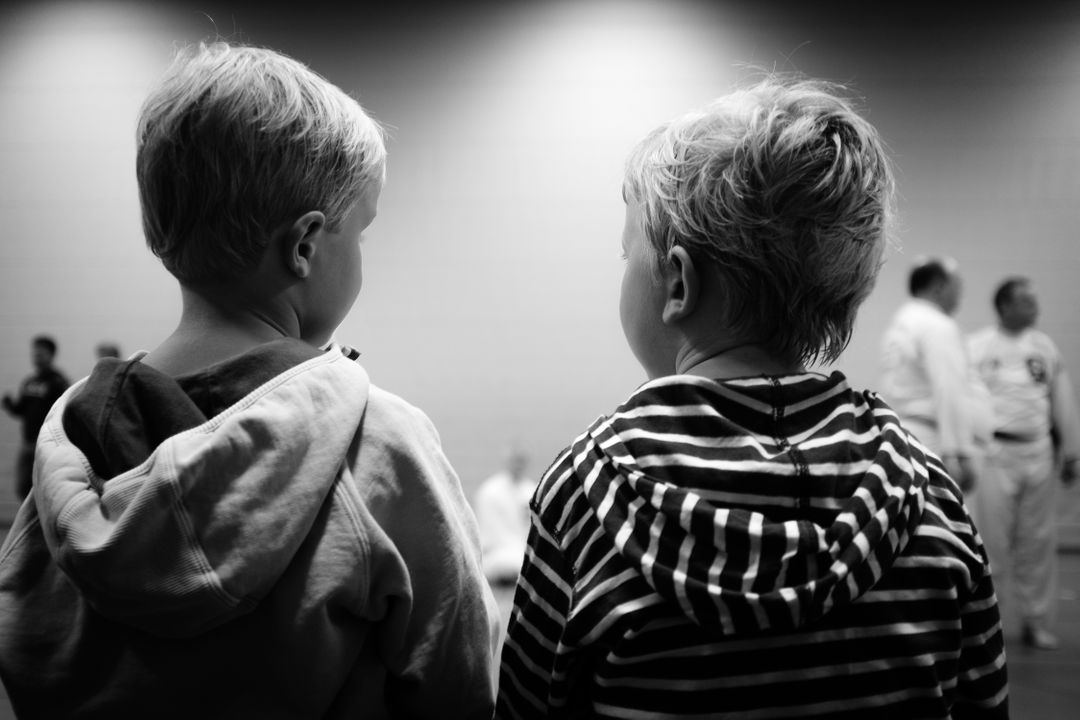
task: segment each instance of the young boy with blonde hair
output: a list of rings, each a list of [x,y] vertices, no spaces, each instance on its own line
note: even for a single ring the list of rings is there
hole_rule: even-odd
[[[819,82],[771,77],[658,128],[637,145],[626,166],[621,319],[628,344],[650,378],[620,406],[595,422],[553,461],[532,500],[532,528],[502,658],[499,717],[950,718],[1007,717],[1006,671],[997,606],[985,553],[956,485],[942,467],[874,393],[853,390],[840,372],[809,373],[807,364],[836,360],[850,339],[857,308],[873,288],[888,235],[893,180],[881,140],[836,87]]]
[[[0,553],[0,675],[19,717],[273,718],[402,717],[490,717],[494,703],[492,655],[498,628],[497,610],[482,573],[476,524],[431,422],[419,409],[372,384],[353,351],[331,342],[331,335],[354,303],[361,286],[361,237],[375,217],[387,156],[382,131],[356,101],[297,61],[266,49],[213,43],[185,49],[143,106],[137,130],[137,173],[147,243],[179,282],[184,308],[177,328],[155,349],[127,361],[103,359],[53,407],[37,443],[33,499],[22,507]]]

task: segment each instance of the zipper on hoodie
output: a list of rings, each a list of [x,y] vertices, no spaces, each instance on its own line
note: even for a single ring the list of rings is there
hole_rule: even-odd
[[[803,455],[796,447],[791,444],[786,436],[779,433],[780,423],[784,417],[785,406],[783,402],[783,389],[778,379],[774,377],[769,377],[772,393],[771,407],[772,405],[773,436],[776,446],[781,450],[786,452],[794,467],[798,478],[806,478],[809,474],[809,467]],[[803,491],[805,483],[799,483],[799,494],[795,496],[794,500],[796,508],[803,508],[810,505],[810,498]]]

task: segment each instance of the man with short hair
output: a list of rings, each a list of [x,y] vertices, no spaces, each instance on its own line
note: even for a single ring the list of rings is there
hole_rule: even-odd
[[[928,448],[940,456],[949,472],[965,493],[973,491],[976,477],[977,438],[979,434],[976,385],[972,380],[961,330],[952,316],[958,308],[962,285],[955,261],[947,258],[926,258],[917,263],[909,275],[910,299],[900,307],[884,335],[882,345],[882,378],[880,392],[904,422]]]
[[[1055,649],[1059,641],[1048,629],[1054,614],[1057,586],[1055,504],[1058,478],[1070,485],[1080,474],[1080,426],[1075,395],[1060,352],[1048,335],[1034,328],[1039,304],[1029,279],[1011,276],[1000,285],[993,298],[1000,324],[973,333],[968,344],[972,362],[991,393],[996,423],[988,459],[992,469],[980,487],[980,528],[1003,602],[1008,603],[1007,585],[1013,585],[1023,644],[1040,649]]]
[[[35,369],[33,374],[23,380],[16,398],[6,393],[1,400],[5,410],[22,421],[22,441],[16,461],[16,494],[20,503],[28,496],[31,488],[35,445],[41,427],[50,408],[69,386],[67,378],[53,367],[57,346],[54,338],[44,335],[39,335],[31,340],[31,358]]]

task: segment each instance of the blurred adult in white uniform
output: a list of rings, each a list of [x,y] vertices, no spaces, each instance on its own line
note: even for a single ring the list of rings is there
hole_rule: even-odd
[[[883,336],[881,358],[882,375],[880,393],[921,441],[941,458],[950,474],[966,494],[974,490],[982,436],[988,436],[991,430],[987,420],[989,402],[970,368],[962,332],[952,316],[958,307],[963,283],[953,260],[932,258],[917,263],[909,275],[909,299],[900,307]]]
[[[482,568],[495,597],[501,617],[500,630],[496,657],[500,656],[513,604],[517,580],[523,563],[530,526],[530,501],[538,482],[527,474],[528,456],[519,449],[511,448],[505,456],[503,468],[482,482],[473,496],[473,508],[478,523],[482,553]]]
[[[478,522],[483,556],[483,570],[491,586],[515,586],[522,564],[529,530],[529,503],[537,482],[526,474],[528,458],[521,450],[511,449],[507,454],[503,468],[482,482],[474,496],[474,511]]]
[[[988,460],[992,470],[980,485],[980,527],[1003,607],[1009,604],[1006,588],[1012,586],[1023,643],[1031,647],[1053,650],[1059,642],[1049,629],[1056,611],[1057,579],[1055,506],[1059,480],[1071,485],[1080,474],[1080,427],[1075,394],[1058,348],[1048,335],[1034,328],[1038,313],[1038,301],[1029,279],[1016,277],[1005,280],[993,296],[999,324],[973,333],[968,344],[972,362],[991,393],[996,423]]]

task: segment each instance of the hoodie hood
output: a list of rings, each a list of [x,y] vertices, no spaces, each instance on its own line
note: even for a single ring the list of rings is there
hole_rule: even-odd
[[[900,554],[923,517],[928,460],[926,452],[897,422],[895,414],[872,394],[853,394],[840,372],[829,377],[813,374],[776,378],[761,377],[720,382],[689,376],[673,376],[646,383],[610,416],[599,419],[570,449],[576,476],[583,479],[584,494],[616,548],[658,594],[682,609],[695,623],[722,634],[792,630],[821,618],[836,606],[852,602],[870,589]]]
[[[174,381],[151,370],[120,363],[102,372],[129,374],[120,391],[108,398],[140,416],[138,422],[112,423],[111,435],[99,424],[65,423],[64,414],[81,393],[104,386],[92,377],[75,385],[54,405],[41,432],[36,455],[34,494],[47,547],[59,566],[98,612],[113,620],[160,636],[181,637],[198,634],[248,612],[276,583],[308,533],[347,457],[364,413],[370,387],[365,371],[341,352],[331,350],[280,373],[207,421]],[[134,459],[139,463],[108,477]],[[136,428],[149,428],[143,437]]]

